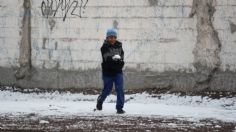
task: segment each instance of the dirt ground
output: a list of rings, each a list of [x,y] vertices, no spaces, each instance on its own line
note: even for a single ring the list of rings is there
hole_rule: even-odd
[[[236,123],[230,123],[214,120],[209,119],[205,120],[200,120],[199,122],[195,122],[176,119],[169,119],[157,117],[132,117],[123,115],[105,116],[75,116],[77,115],[69,116],[41,116],[37,115],[33,114],[21,115],[17,116],[9,115],[0,116],[0,131],[7,132],[20,132],[18,131],[27,132],[45,132],[50,131],[54,132],[61,131],[67,132],[90,131],[114,131],[112,132],[121,131],[135,131],[140,132],[144,131],[147,132],[152,131],[156,131],[177,132],[175,131],[187,132],[191,131],[196,132],[211,131],[218,132],[231,132],[236,131]]]

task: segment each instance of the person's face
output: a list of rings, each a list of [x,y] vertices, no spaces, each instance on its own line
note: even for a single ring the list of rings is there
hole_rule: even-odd
[[[110,44],[114,45],[112,44],[115,44],[116,40],[116,37],[114,36],[109,36],[108,38],[107,36],[107,40]]]

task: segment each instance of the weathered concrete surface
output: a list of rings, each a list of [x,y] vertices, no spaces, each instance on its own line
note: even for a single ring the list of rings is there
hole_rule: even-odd
[[[22,29],[21,36],[22,34],[22,39],[20,45],[20,49],[19,62],[20,66],[17,71],[15,75],[16,77],[16,79],[22,79],[28,76],[30,76],[31,64],[31,5],[30,0],[24,0],[23,6],[24,8],[23,24]]]
[[[125,85],[127,89],[140,88],[152,88],[181,91],[201,91],[205,90],[230,91],[236,91],[236,40],[235,33],[236,15],[235,0],[141,0],[137,2],[136,0],[108,0],[98,1],[90,0],[86,1],[76,0],[66,4],[72,6],[66,6],[65,3],[60,3],[56,0],[52,3],[45,0],[10,0],[8,1],[0,0],[0,68],[0,84],[28,88],[36,87],[41,88],[102,88],[101,73],[101,59],[100,50],[105,34],[106,29],[110,27],[116,27],[119,33],[119,39],[123,42],[123,46],[125,53],[125,66],[124,70],[125,78]]]
[[[193,89],[197,85],[196,78],[196,73],[188,73],[174,72],[176,71],[171,72],[157,73],[150,72],[130,71],[124,70],[125,83],[125,87],[127,90],[134,89],[142,89],[144,90],[149,88],[151,89],[155,88],[164,91],[190,92],[211,91],[230,91],[235,92],[234,88],[235,88],[236,84],[235,80],[236,74],[232,72],[221,72],[215,73],[214,78],[213,77],[209,84],[209,89]],[[49,69],[32,69],[32,74],[31,78],[27,78],[20,80],[15,80],[14,76],[15,71],[13,69],[5,68],[0,68],[1,72],[0,71],[1,75],[6,77],[1,79],[1,85],[7,85],[24,88],[35,88],[46,89],[50,88],[55,89],[64,89],[79,88],[84,90],[102,88],[101,76],[101,72],[99,69],[95,70],[81,71],[68,71],[52,69],[48,70]]]
[[[196,68],[196,72],[198,75],[196,79],[196,83],[195,88],[205,89],[210,88],[210,82],[213,77],[214,77],[214,73],[219,69],[221,63],[219,54],[221,49],[221,43],[219,39],[217,31],[214,28],[212,22],[215,11],[216,1],[214,0],[195,0],[193,1],[192,10],[190,16],[191,17],[193,17],[196,13],[197,17],[197,29],[198,33],[196,46],[195,47],[193,51],[194,57],[194,67]]]

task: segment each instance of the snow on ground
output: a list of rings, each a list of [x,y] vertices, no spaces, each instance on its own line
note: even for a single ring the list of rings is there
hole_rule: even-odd
[[[166,94],[150,95],[146,93],[126,95],[126,101],[124,109],[125,109],[126,113],[124,116],[132,116],[155,117],[159,117],[174,118],[193,121],[197,121],[203,119],[213,119],[220,120],[228,122],[236,122],[236,97],[227,98],[225,97],[218,99],[212,99],[208,97],[194,96],[181,96],[177,94]],[[6,91],[0,91],[0,115],[12,114],[15,115],[35,113],[43,116],[54,115],[60,115],[95,116],[103,116],[116,115],[115,105],[116,99],[116,95],[110,95],[105,102],[103,106],[103,111],[98,111],[94,112],[93,109],[95,108],[97,95],[89,95],[66,93],[52,92],[54,93],[25,93]]]

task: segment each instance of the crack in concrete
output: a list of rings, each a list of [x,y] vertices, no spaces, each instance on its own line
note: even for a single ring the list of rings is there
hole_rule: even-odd
[[[197,32],[198,32],[196,45],[193,51],[194,57],[194,66],[196,69],[197,74],[196,75],[196,83],[194,87],[200,90],[210,89],[210,83],[215,74],[218,70],[221,63],[220,59],[219,54],[221,50],[221,43],[219,39],[217,31],[215,30],[213,25],[212,20],[215,10],[215,0],[193,0],[192,10],[189,17],[193,17],[195,14],[197,18]]]
[[[22,29],[22,38],[20,46],[20,51],[19,62],[20,66],[17,70],[15,74],[16,80],[23,79],[28,76],[30,76],[31,62],[31,4],[30,0],[24,0],[23,6],[24,8],[23,26]]]

